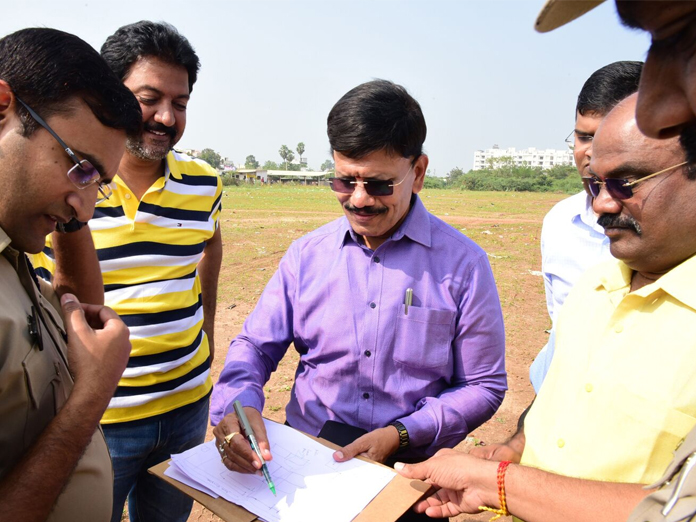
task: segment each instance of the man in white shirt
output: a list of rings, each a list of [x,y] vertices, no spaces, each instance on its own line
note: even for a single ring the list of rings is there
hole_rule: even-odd
[[[585,190],[556,204],[544,218],[541,236],[542,270],[544,279],[547,307],[552,324],[549,340],[537,356],[530,369],[530,381],[538,394],[552,360],[555,344],[555,324],[558,312],[570,290],[580,276],[590,267],[611,258],[608,239],[604,234],[603,228],[597,224],[597,217],[592,208],[592,197]],[[592,148],[592,139],[603,118],[617,103],[638,90],[642,62],[620,61],[605,66],[593,73],[584,84],[577,98],[575,129],[565,140],[573,150],[576,166],[581,177],[587,178]]]

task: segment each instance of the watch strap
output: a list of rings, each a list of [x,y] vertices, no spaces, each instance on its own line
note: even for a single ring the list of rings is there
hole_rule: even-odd
[[[70,233],[75,232],[83,228],[87,223],[79,221],[73,217],[69,222],[65,223],[56,223],[56,231],[62,233]]]
[[[395,421],[389,424],[395,427],[399,434],[399,452],[409,447],[409,435],[407,430],[405,426],[399,421]]]

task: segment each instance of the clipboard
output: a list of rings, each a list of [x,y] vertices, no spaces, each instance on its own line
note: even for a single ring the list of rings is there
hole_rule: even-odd
[[[431,489],[429,485],[419,480],[409,479],[397,474],[387,485],[365,508],[352,522],[394,522]],[[184,493],[205,507],[226,522],[252,522],[258,520],[257,516],[243,508],[220,497],[216,499],[163,474],[169,466],[170,459],[151,468],[148,471]],[[317,441],[332,449],[341,449],[336,445],[323,439],[312,437]],[[382,466],[363,457],[355,457],[376,465]]]

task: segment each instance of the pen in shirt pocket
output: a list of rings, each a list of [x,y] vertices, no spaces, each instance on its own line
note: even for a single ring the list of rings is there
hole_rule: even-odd
[[[404,303],[405,315],[409,315],[408,314],[409,305],[410,307],[412,305],[413,293],[413,288],[409,288],[406,290]]]

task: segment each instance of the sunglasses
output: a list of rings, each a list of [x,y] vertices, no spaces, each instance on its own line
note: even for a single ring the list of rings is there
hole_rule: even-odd
[[[112,192],[109,185],[100,181],[101,175],[99,171],[93,166],[91,162],[85,159],[79,160],[73,152],[57,134],[37,113],[18,97],[16,97],[17,101],[26,109],[35,121],[53,136],[74,163],[73,167],[68,170],[67,175],[71,182],[79,189],[84,189],[98,182],[98,190],[101,196],[96,201],[97,204],[102,202],[108,199]]]
[[[402,184],[411,171],[413,167],[412,165],[402,180],[396,183],[391,180],[380,180],[376,179],[360,180],[354,177],[331,178],[330,182],[332,190],[338,193],[351,194],[354,192],[356,185],[361,184],[366,193],[371,196],[388,196],[393,194],[395,186]]]
[[[594,198],[598,197],[603,186],[606,187],[607,191],[612,198],[620,200],[625,200],[633,197],[633,187],[638,184],[659,175],[683,166],[688,162],[683,162],[646,176],[635,181],[630,182],[626,179],[620,178],[608,178],[603,180],[595,175],[588,177],[582,177],[583,183],[586,188]]]

